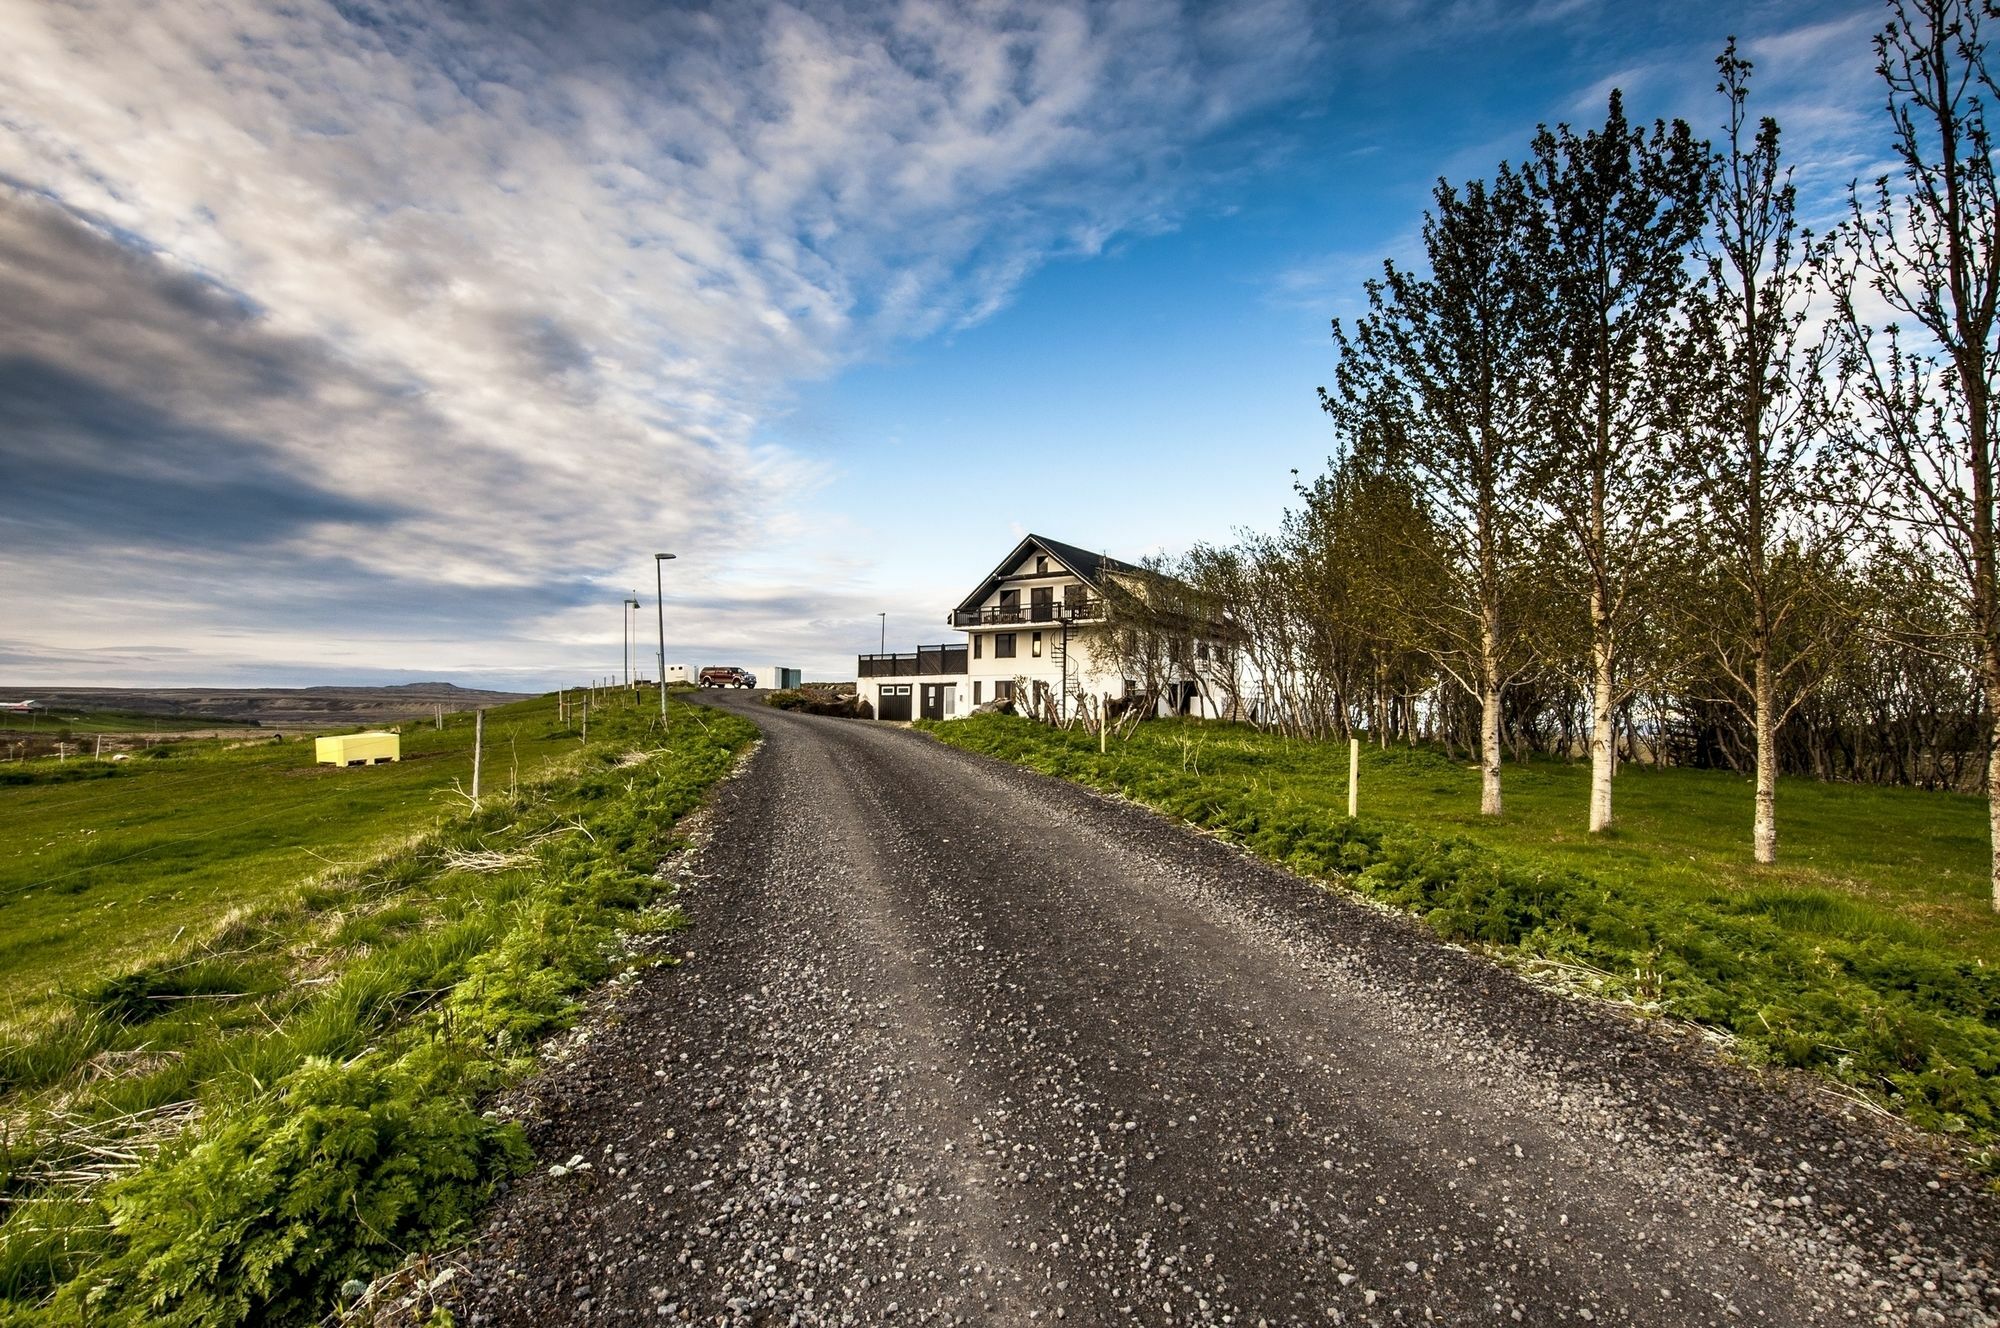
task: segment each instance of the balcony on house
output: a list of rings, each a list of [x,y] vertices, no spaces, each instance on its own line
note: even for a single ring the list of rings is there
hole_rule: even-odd
[[[1060,599],[1038,595],[1024,603],[1007,597],[1004,591],[1002,602],[975,608],[954,610],[950,624],[958,629],[1021,624],[1075,622],[1099,620],[1106,616],[1102,597],[1070,596]]]
[[[858,657],[857,678],[886,677],[917,677],[964,674],[968,667],[968,647],[963,644],[945,644],[934,646],[919,646],[914,652],[862,654]]]

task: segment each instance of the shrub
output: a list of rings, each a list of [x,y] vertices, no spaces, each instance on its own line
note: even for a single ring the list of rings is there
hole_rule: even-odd
[[[859,718],[872,717],[869,707],[854,693],[841,693],[829,689],[810,686],[804,689],[775,691],[765,698],[765,703],[780,709],[840,718]]]

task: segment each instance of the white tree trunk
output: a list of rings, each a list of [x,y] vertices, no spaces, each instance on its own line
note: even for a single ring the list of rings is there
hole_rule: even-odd
[[[1498,817],[1503,813],[1501,778],[1501,694],[1498,675],[1496,628],[1490,609],[1483,617],[1481,629],[1481,815]]]
[[[1776,861],[1778,840],[1775,810],[1775,790],[1777,771],[1775,687],[1768,656],[1759,656],[1754,662],[1756,761],[1755,810],[1753,833],[1754,857],[1759,864],[1770,864]]]
[[[1612,784],[1615,767],[1615,738],[1614,647],[1602,591],[1594,588],[1592,596],[1593,638],[1593,708],[1590,746],[1591,768],[1590,800],[1588,829],[1592,834],[1608,830],[1612,821]]]

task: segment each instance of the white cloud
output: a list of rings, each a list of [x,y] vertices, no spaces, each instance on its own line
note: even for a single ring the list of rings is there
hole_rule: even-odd
[[[0,280],[36,312],[0,330],[0,360],[39,384],[27,396],[98,395],[129,403],[121,424],[89,446],[127,450],[123,461],[83,453],[98,413],[54,406],[75,467],[188,480],[186,503],[248,501],[215,470],[250,465],[261,483],[287,478],[315,500],[259,523],[222,511],[217,540],[158,533],[122,510],[63,526],[55,503],[38,529],[67,547],[9,553],[0,612],[58,651],[143,639],[303,659],[320,628],[273,613],[248,588],[279,581],[293,597],[490,595],[500,617],[486,632],[536,667],[562,659],[563,614],[657,543],[728,554],[811,536],[789,512],[819,475],[797,456],[751,442],[792,385],[899,341],[987,317],[1041,261],[1169,222],[1190,184],[1174,171],[1176,146],[1231,124],[1299,79],[1313,53],[1304,0],[1225,7],[909,1],[890,7],[735,5],[719,10],[522,5],[498,12],[329,3],[179,5],[0,0],[0,181]],[[688,568],[692,586],[715,600],[706,631],[777,632],[753,605],[796,588]],[[459,646],[413,617],[360,653],[385,666],[443,657]],[[106,606],[110,584],[141,585],[146,634]],[[158,585],[163,548],[200,578],[172,594]],[[51,445],[14,432],[15,449]]]

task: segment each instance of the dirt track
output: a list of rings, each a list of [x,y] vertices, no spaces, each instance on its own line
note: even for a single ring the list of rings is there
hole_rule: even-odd
[[[689,870],[687,964],[654,972],[608,1009],[577,1053],[537,1084],[524,1105],[544,1170],[515,1187],[494,1213],[466,1283],[472,1322],[550,1325],[569,1322],[1127,1324],[2000,1322],[2000,1204],[1816,1089],[1762,1084],[1691,1044],[1539,989],[1392,916],[1316,889],[1144,813],[890,728],[780,713],[735,696],[717,702],[755,718],[768,740],[719,801],[716,835]],[[546,1172],[579,1153],[588,1167]]]

